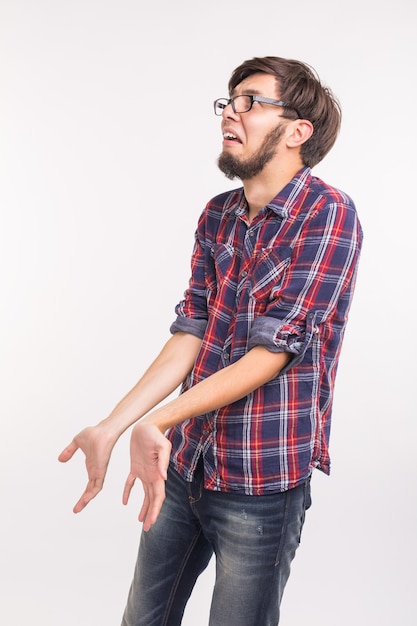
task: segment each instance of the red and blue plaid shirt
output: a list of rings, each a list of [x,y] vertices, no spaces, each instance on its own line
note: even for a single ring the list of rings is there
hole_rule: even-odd
[[[333,393],[338,360],[354,286],[363,233],[352,200],[342,192],[325,184],[305,167],[249,224],[247,206],[242,188],[224,193],[211,200],[199,220],[192,260],[192,276],[183,300],[176,307],[177,318],[170,332],[183,331],[202,337],[202,344],[193,369],[182,386],[183,391],[240,358],[254,346],[261,345],[274,352],[288,351],[293,357],[278,376],[237,402],[212,412],[185,421],[172,428],[168,435],[173,447],[171,457],[176,470],[190,482],[200,454],[204,455],[205,487],[212,490],[241,492],[250,495],[263,495],[293,488],[307,479],[315,467],[329,473],[330,465],[328,447]]]

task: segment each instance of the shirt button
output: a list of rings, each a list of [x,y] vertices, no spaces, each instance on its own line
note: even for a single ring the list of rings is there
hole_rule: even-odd
[[[246,272],[245,270],[241,272],[241,277],[243,278],[247,276],[247,270]]]

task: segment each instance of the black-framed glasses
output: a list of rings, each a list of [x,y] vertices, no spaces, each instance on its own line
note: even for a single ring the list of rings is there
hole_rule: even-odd
[[[216,115],[220,116],[226,107],[230,104],[235,113],[244,113],[250,111],[255,101],[276,106],[287,108],[294,110],[300,120],[302,117],[299,111],[294,107],[288,103],[278,100],[256,95],[239,95],[231,98],[219,98],[214,101],[214,111]]]

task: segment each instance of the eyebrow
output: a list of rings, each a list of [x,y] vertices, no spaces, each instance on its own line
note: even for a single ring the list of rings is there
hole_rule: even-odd
[[[236,94],[236,89],[233,90],[231,94],[232,98],[235,95],[262,95],[262,92],[254,88],[250,88],[250,87],[246,89],[245,90],[242,94]]]

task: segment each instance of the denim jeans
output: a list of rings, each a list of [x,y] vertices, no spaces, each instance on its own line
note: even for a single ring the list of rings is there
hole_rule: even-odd
[[[310,481],[286,492],[263,496],[253,496],[204,490],[202,463],[200,463],[192,483],[186,482],[170,467],[166,487],[166,499],[156,523],[148,532],[142,532],[135,572],[121,626],[177,626],[181,624],[185,607],[197,579],[207,566],[214,552],[216,559],[216,575],[208,626],[276,626],[279,621],[279,608],[284,588],[290,572],[290,565],[299,544],[306,510],[310,505]]]

